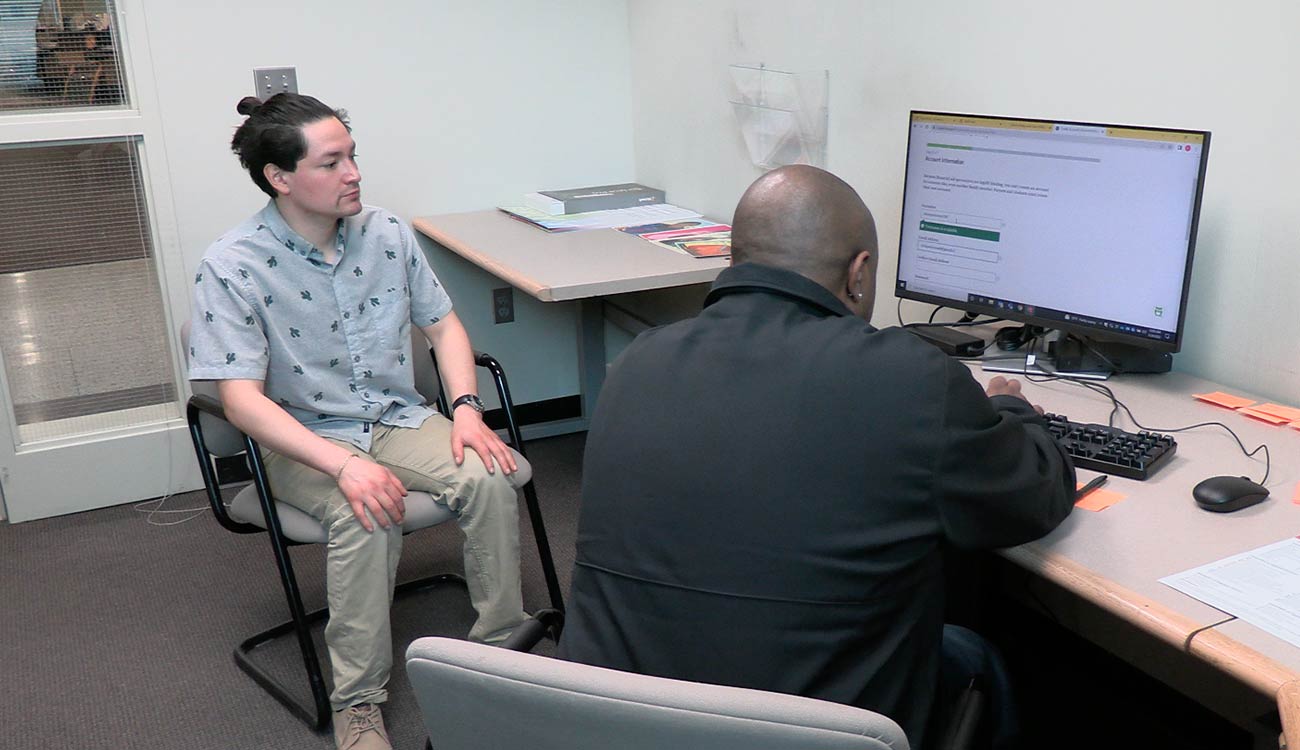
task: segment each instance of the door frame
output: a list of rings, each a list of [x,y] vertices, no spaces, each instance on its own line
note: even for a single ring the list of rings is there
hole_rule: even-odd
[[[179,239],[164,137],[142,0],[115,0],[117,38],[128,104],[97,109],[0,113],[0,146],[95,140],[117,137],[135,137],[142,185],[171,357],[171,372],[177,395],[176,417],[162,421],[19,446],[11,407],[0,421],[0,501],[8,521],[16,522],[99,508],[201,488],[202,484],[185,424],[183,402],[189,397],[178,325],[188,316],[189,292]],[[6,403],[10,404],[8,384],[0,367],[0,386]]]

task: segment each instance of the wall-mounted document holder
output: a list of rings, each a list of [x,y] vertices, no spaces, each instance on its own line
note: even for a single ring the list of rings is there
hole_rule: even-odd
[[[732,84],[732,108],[751,160],[757,166],[768,169],[791,164],[807,164],[821,167],[825,166],[828,116],[828,70],[797,73],[773,70],[762,65],[735,65],[729,66]]]

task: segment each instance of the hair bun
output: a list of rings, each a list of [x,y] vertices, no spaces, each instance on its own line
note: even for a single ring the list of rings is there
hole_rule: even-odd
[[[248,96],[239,101],[236,108],[238,113],[246,116],[254,114],[263,104],[257,97],[252,96]]]

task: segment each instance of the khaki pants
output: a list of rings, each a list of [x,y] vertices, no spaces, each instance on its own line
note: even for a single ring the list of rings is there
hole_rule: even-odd
[[[316,517],[328,528],[326,585],[330,616],[325,632],[335,686],[330,698],[335,710],[364,702],[383,703],[393,658],[389,613],[402,542],[400,527],[365,532],[332,477],[274,453],[266,452],[264,465],[275,497]],[[462,466],[456,466],[451,456],[449,420],[434,414],[417,429],[376,425],[369,458],[389,468],[409,490],[425,491],[452,510],[465,537],[463,556],[470,599],[479,617],[468,635],[471,640],[490,642],[502,640],[524,619],[521,593],[517,499],[515,486],[499,469],[490,475],[475,452],[467,448]],[[332,440],[358,455],[367,455],[351,444]]]

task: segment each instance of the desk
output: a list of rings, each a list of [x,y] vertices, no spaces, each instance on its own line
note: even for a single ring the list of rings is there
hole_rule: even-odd
[[[609,229],[549,233],[494,210],[416,217],[413,227],[442,246],[542,302],[578,301],[579,305],[578,340],[581,416],[579,421],[551,432],[585,430],[605,375],[604,298],[611,295],[711,282],[730,260],[694,258],[655,245],[638,237]]]
[[[1179,373],[1121,377],[1108,384],[1146,426],[1169,428],[1216,420],[1233,427],[1249,449],[1266,442],[1271,450],[1272,468],[1267,484],[1272,497],[1264,503],[1232,514],[1205,513],[1193,504],[1190,491],[1202,478],[1222,474],[1262,476],[1264,462],[1246,458],[1222,428],[1201,428],[1176,435],[1178,450],[1173,459],[1145,482],[1112,477],[1106,488],[1126,494],[1127,499],[1099,513],[1076,509],[1060,527],[1043,539],[1002,552],[1003,557],[1238,681],[1279,704],[1283,722],[1292,733],[1300,728],[1295,697],[1300,697],[1300,649],[1158,582],[1160,578],[1300,533],[1300,507],[1290,501],[1300,475],[1300,431],[1270,425],[1191,398],[1191,394],[1223,390],[1219,385]],[[1030,401],[1081,422],[1106,423],[1111,404],[1106,397],[1065,382],[1031,383],[1020,377]],[[983,373],[976,365],[972,374],[985,383],[996,373]],[[1300,734],[1292,734],[1290,747],[1300,748]],[[1134,430],[1125,416],[1116,424]]]

